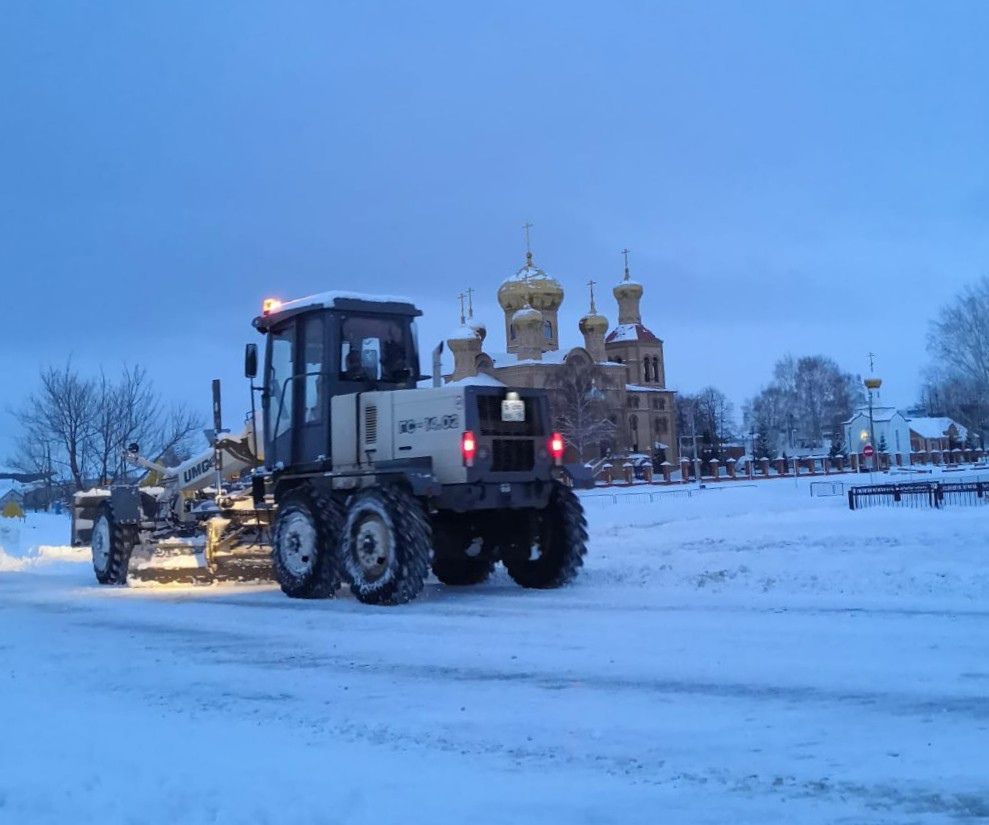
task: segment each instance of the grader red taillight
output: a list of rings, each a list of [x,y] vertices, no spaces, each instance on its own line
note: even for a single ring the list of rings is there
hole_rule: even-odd
[[[468,467],[473,467],[477,449],[477,442],[473,431],[468,430],[463,432],[461,442],[461,450],[464,464]]]
[[[554,432],[551,436],[548,443],[548,451],[553,460],[556,465],[561,465],[565,449],[564,439],[560,433]]]

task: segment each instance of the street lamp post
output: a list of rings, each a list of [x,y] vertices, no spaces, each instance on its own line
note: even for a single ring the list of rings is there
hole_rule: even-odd
[[[870,443],[874,451],[871,461],[874,470],[878,463],[878,452],[876,446],[874,421],[873,406],[873,391],[877,390],[881,387],[882,379],[875,377],[869,377],[864,380],[864,384],[867,389],[868,396],[870,431]]]

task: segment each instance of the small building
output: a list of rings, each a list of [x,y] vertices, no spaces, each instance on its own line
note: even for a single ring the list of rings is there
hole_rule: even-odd
[[[913,417],[909,419],[911,447],[912,451],[918,453],[942,452],[963,446],[968,437],[968,429],[948,417]]]
[[[24,513],[24,497],[20,490],[15,488],[11,488],[4,491],[0,495],[0,516],[7,518],[23,517]]]
[[[901,456],[900,462],[905,465],[910,463],[911,441],[910,423],[904,414],[894,407],[873,407],[870,427],[870,413],[868,407],[859,408],[843,426],[845,445],[850,452],[860,454],[866,445],[872,442],[871,427],[874,427],[876,443],[872,446],[879,453],[882,446],[891,457]]]
[[[0,492],[0,510],[8,503],[13,502],[23,507],[24,495],[19,489],[12,487]]]

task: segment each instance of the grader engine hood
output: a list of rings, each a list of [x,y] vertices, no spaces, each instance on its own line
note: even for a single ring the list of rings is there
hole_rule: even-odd
[[[367,393],[333,399],[333,450],[335,470],[349,465],[380,469],[405,464],[429,465],[432,475],[441,485],[549,481],[553,465],[549,442],[548,399],[543,391],[483,386],[449,386],[437,388]]]

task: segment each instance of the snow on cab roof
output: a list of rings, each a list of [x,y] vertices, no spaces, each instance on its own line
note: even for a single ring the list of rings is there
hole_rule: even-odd
[[[410,297],[402,296],[371,294],[343,291],[329,291],[309,296],[284,302],[277,308],[278,312],[312,306],[333,307],[338,300],[355,300],[379,303],[402,303],[414,306],[414,302]]]

